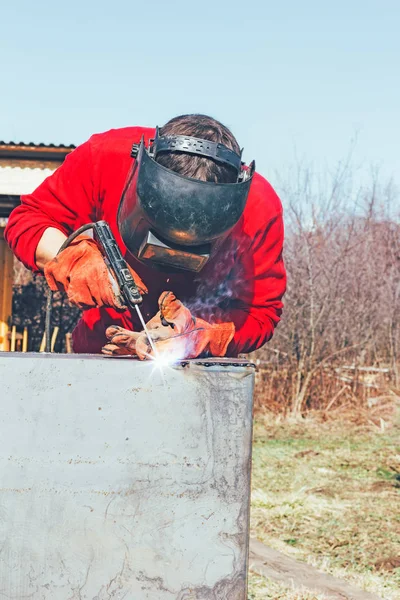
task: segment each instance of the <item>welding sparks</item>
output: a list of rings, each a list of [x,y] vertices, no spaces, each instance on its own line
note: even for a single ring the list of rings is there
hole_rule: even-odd
[[[148,358],[151,359],[152,371],[156,370],[160,372],[163,378],[163,374],[166,369],[171,368],[177,363],[183,359],[181,352],[177,351],[165,351],[163,352],[158,352],[156,356],[148,354]]]
[[[166,367],[170,366],[177,361],[177,358],[169,354],[163,353],[164,354],[159,354],[155,357],[151,356],[152,359],[154,364],[157,369],[162,369]]]
[[[173,364],[178,360],[178,357],[173,355],[175,353],[165,352],[162,353],[158,352],[155,356],[151,354],[146,354],[146,357],[151,360],[149,361],[152,367],[150,376],[153,377],[155,372],[158,372],[160,375],[165,388],[167,384],[165,377],[165,373],[167,369],[172,369]]]
[[[155,345],[150,333],[149,333],[138,305],[134,305],[136,310],[150,345],[152,353],[145,353],[146,358],[151,359],[155,369],[159,370],[163,377],[163,369],[171,366],[183,358],[181,352],[177,351],[159,352]]]

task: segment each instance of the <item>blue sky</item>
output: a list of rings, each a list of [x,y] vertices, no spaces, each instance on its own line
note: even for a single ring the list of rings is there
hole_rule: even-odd
[[[284,171],[296,155],[321,168],[331,167],[348,153],[352,137],[357,136],[355,161],[365,166],[380,165],[384,175],[392,175],[400,183],[400,2],[396,0],[275,1],[257,0],[249,3],[223,0],[138,2],[134,0],[56,2],[47,0],[10,2],[0,7],[1,37],[0,139],[29,142],[80,143],[96,132],[127,125],[159,125],[177,114],[196,112],[211,114],[229,126],[245,149],[244,159],[256,158],[257,169],[273,182],[276,171]]]

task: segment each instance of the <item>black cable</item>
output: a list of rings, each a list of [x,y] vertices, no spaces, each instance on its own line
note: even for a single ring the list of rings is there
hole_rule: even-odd
[[[51,352],[51,341],[50,337],[51,331],[52,309],[53,303],[53,293],[50,288],[48,291],[46,306],[45,333],[45,338],[46,342],[45,347],[45,351],[49,353]],[[65,241],[57,252],[57,256],[71,243],[81,234],[85,231],[94,227],[94,223],[90,223],[84,225],[70,235]]]

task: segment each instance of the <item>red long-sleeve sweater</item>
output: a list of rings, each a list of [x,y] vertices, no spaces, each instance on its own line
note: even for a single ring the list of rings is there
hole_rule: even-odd
[[[9,245],[19,259],[31,270],[38,271],[35,261],[35,250],[44,231],[51,226],[57,228],[67,235],[86,223],[102,219],[108,222],[125,257],[149,288],[149,294],[144,297],[142,308],[146,320],[157,312],[157,300],[162,291],[169,290],[190,307],[195,315],[213,321],[233,321],[237,330],[228,348],[227,356],[234,356],[241,352],[249,352],[260,347],[271,338],[275,327],[279,321],[283,305],[281,300],[286,287],[286,275],[282,256],[283,234],[282,206],[278,197],[268,182],[260,174],[255,173],[243,216],[223,244],[217,256],[209,261],[199,274],[187,272],[166,274],[137,260],[128,253],[119,233],[116,218],[121,194],[131,163],[130,151],[133,143],[138,143],[143,134],[146,141],[155,135],[154,128],[129,127],[94,135],[68,155],[63,164],[32,193],[21,197],[21,204],[11,213],[5,233]],[[105,329],[111,324],[118,324],[129,329],[140,330],[140,325],[135,316],[127,312],[121,314],[109,308],[97,308],[85,311],[74,332],[73,345],[75,352],[99,353],[106,342]]]

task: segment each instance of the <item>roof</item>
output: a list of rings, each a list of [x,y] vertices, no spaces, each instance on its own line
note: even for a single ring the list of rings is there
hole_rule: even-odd
[[[13,208],[19,204],[19,197],[24,194],[32,193],[38,186],[62,164],[66,156],[75,149],[75,145],[51,144],[28,142],[0,141],[0,226],[4,226],[4,218],[8,217]]]
[[[76,146],[72,144],[68,145],[60,144],[61,145],[41,143],[37,144],[33,142],[25,143],[26,142],[2,141],[0,139],[0,158],[32,159],[34,160],[38,159],[55,160],[62,161],[68,153],[70,153]]]
[[[71,144],[67,145],[63,144],[55,144],[51,143],[51,144],[40,143],[28,142],[30,143],[10,141],[6,142],[0,140],[0,146],[13,146],[24,147],[47,148],[67,148],[72,149],[76,147],[75,145]]]

